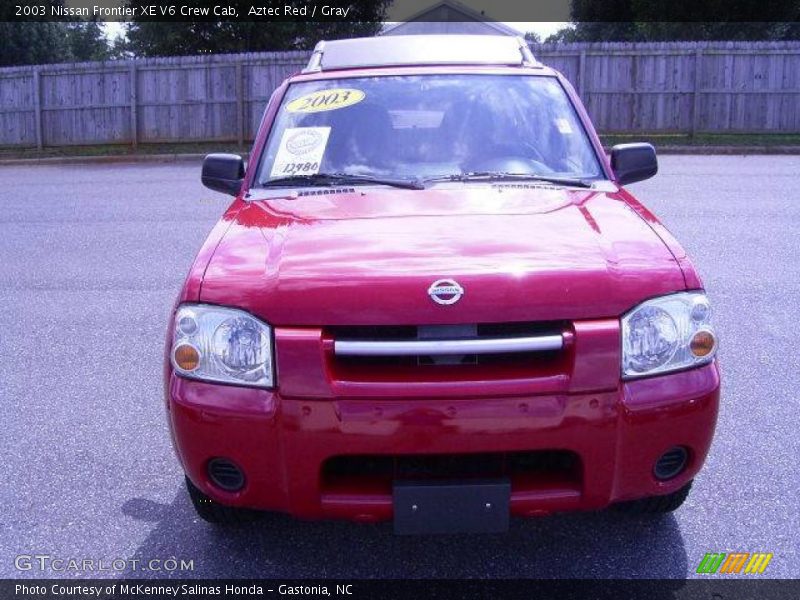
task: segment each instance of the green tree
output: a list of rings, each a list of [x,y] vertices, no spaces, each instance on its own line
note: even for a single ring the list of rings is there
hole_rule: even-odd
[[[125,35],[119,34],[109,42],[109,58],[113,60],[130,59],[135,57],[130,49],[130,44]]]
[[[304,50],[313,48],[316,42],[322,39],[333,39],[374,35],[379,31],[387,7],[391,0],[353,0],[347,21],[318,22],[234,21],[200,22],[157,22],[146,20],[134,21],[127,24],[128,49],[136,56],[157,56],[247,52],[256,51]],[[286,0],[264,0],[258,6],[284,7]],[[247,18],[241,13],[239,18]],[[199,5],[205,2],[194,2]]]
[[[100,25],[95,20],[86,22],[71,22],[66,24],[67,41],[71,52],[71,60],[78,62],[83,61],[101,61],[111,59],[111,48]]]
[[[64,56],[70,54],[69,47],[66,41],[65,26],[61,23],[52,23],[33,20],[24,22],[11,22],[14,17],[15,10],[14,3],[3,0],[0,3],[0,66],[39,64],[64,61]],[[60,0],[53,0],[40,3],[48,6],[62,4]]]
[[[0,66],[43,64],[69,61],[72,55],[66,36],[66,28],[63,23],[51,22],[0,22]]]
[[[537,44],[541,42],[541,37],[535,32],[527,32],[524,34],[524,38],[528,44]]]
[[[104,60],[110,57],[109,46],[105,38],[102,28],[98,23],[78,21],[72,22],[33,20],[22,22],[12,22],[14,9],[12,3],[0,0],[0,66],[58,63],[78,61]],[[62,0],[51,0],[43,4],[50,6],[63,6]]]
[[[561,30],[548,38],[547,42],[639,41],[746,40],[800,40],[800,2],[766,2],[759,0],[673,0],[669,2],[649,0],[572,0],[571,17],[576,26]],[[685,22],[674,22],[679,17]]]

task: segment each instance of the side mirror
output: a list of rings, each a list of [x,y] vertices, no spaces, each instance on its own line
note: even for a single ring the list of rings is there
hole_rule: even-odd
[[[624,185],[648,179],[654,176],[658,170],[658,166],[655,149],[651,144],[645,143],[618,144],[611,149],[611,165],[619,184]]]
[[[210,189],[231,195],[237,195],[244,179],[245,167],[243,159],[239,155],[218,153],[207,155],[203,162],[201,180],[203,184]]]

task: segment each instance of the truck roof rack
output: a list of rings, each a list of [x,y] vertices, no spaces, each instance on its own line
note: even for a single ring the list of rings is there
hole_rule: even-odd
[[[541,66],[534,58],[524,39],[519,37],[484,35],[408,35],[350,39],[318,42],[303,73],[372,67],[431,65],[492,65],[515,66]]]

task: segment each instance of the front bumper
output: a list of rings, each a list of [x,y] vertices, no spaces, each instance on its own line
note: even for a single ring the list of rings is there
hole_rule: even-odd
[[[187,475],[198,488],[220,504],[278,511],[309,519],[339,518],[374,522],[393,518],[391,487],[368,478],[341,479],[332,484],[322,476],[323,463],[332,457],[362,455],[448,455],[565,449],[579,457],[580,472],[578,478],[534,477],[512,479],[511,510],[513,515],[530,516],[560,511],[598,509],[618,501],[670,493],[685,485],[700,470],[710,446],[717,418],[720,380],[715,363],[697,369],[635,381],[621,382],[615,391],[470,399],[393,399],[313,400],[281,398],[280,392],[211,384],[183,379],[167,371],[166,398],[174,446]],[[246,484],[238,493],[225,492],[212,483],[207,473],[208,460],[217,457],[229,458],[245,472]],[[689,463],[683,472],[669,481],[658,481],[653,474],[654,462],[673,445],[689,448]]]

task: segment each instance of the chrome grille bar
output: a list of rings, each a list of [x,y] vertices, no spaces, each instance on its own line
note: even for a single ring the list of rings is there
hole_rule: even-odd
[[[412,356],[417,355],[426,356],[464,354],[492,354],[549,351],[558,350],[563,347],[563,337],[559,335],[545,335],[539,336],[481,339],[388,341],[340,340],[334,341],[334,351],[336,355],[345,356]]]

